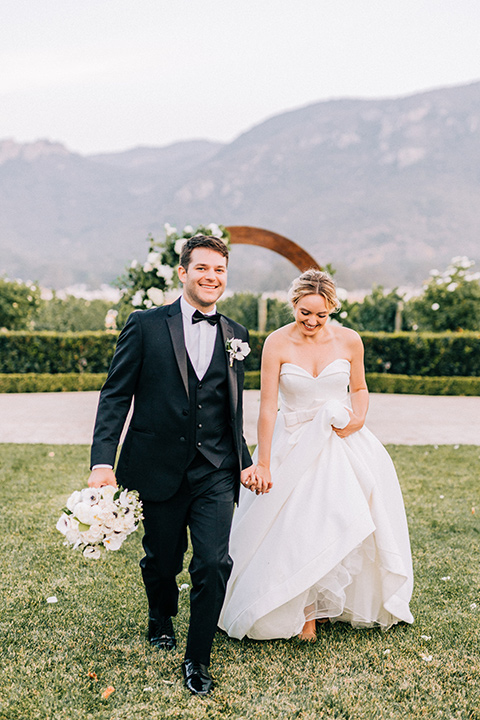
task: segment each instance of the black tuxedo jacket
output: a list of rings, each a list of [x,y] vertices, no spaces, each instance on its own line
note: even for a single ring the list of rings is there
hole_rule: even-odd
[[[119,460],[116,475],[120,484],[131,489],[137,489],[144,500],[160,501],[172,496],[179,487],[192,451],[187,442],[190,427],[187,356],[185,345],[180,299],[170,305],[132,313],[120,335],[106,381],[100,394],[91,453],[91,465],[108,464],[114,466],[119,439],[133,398],[134,402],[133,413]],[[251,465],[251,459],[243,434],[243,411],[242,400],[244,373],[242,361],[235,360],[230,367],[228,353],[225,349],[225,361],[227,369],[230,416],[228,420],[232,427],[235,449],[238,459],[238,484],[241,470]],[[221,316],[219,326],[225,345],[229,337],[248,341],[248,331],[238,323]]]

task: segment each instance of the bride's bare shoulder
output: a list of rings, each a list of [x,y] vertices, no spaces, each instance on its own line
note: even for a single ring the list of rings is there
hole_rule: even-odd
[[[295,324],[293,322],[279,328],[268,335],[263,346],[273,350],[280,347],[284,344],[286,340],[290,338],[292,330]]]
[[[332,325],[330,327],[335,337],[337,338],[347,345],[355,347],[363,344],[360,335],[354,330],[343,326],[338,324]]]

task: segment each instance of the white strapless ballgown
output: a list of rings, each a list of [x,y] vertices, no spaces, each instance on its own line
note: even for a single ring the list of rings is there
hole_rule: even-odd
[[[315,378],[297,364],[282,364],[280,379],[280,406],[273,437],[271,466],[273,486],[269,494],[258,496],[243,488],[233,522],[230,549],[234,563],[219,624],[231,637],[240,638],[246,636],[256,639],[288,638],[300,633],[306,619],[327,618],[348,622],[357,627],[380,626],[385,629],[400,621],[414,622],[408,606],[414,584],[407,524],[401,491],[393,464],[384,447],[366,427],[344,439],[338,437],[331,426],[344,427],[348,422],[350,362],[337,358]]]

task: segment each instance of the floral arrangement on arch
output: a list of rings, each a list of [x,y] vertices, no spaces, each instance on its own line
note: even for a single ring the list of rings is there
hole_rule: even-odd
[[[115,283],[122,293],[122,305],[132,306],[136,309],[147,309],[165,304],[165,293],[178,288],[179,282],[176,270],[179,264],[179,259],[183,244],[190,238],[199,234],[221,238],[228,247],[230,235],[224,226],[212,223],[195,227],[188,225],[180,232],[168,223],[164,223],[166,238],[162,241],[157,241],[150,235],[147,239],[149,246],[147,257],[143,264],[136,260],[132,261],[125,274],[119,277]]]

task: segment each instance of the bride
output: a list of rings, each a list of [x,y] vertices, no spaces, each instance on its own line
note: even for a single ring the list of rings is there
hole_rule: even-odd
[[[357,332],[327,321],[339,305],[333,281],[328,274],[310,269],[294,281],[288,295],[294,311],[294,321],[271,334],[265,342],[262,359],[260,411],[258,425],[257,476],[250,493],[243,489],[232,527],[230,550],[234,563],[219,624],[231,637],[261,639],[288,638],[297,635],[306,640],[316,639],[316,622],[343,621],[357,627],[381,626],[384,630],[401,621],[413,623],[409,607],[413,584],[409,537],[403,501],[394,466],[386,450],[364,424],[368,406],[368,392],[365,380],[362,342]]]

